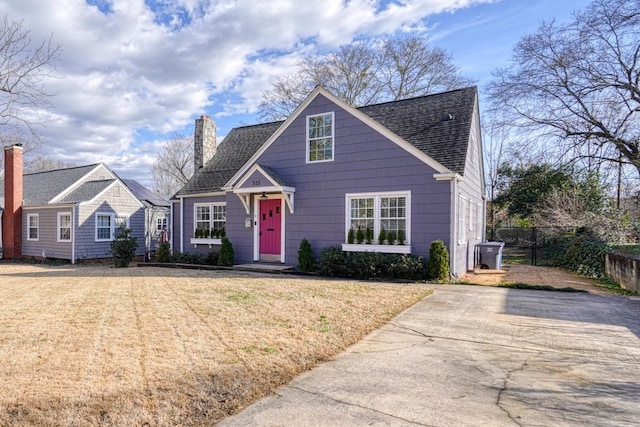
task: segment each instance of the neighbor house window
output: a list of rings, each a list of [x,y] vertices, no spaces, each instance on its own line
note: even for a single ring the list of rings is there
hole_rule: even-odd
[[[57,240],[60,242],[66,242],[71,241],[71,213],[57,213],[57,227],[58,231]]]
[[[113,213],[96,213],[95,218],[95,241],[112,241],[114,237],[119,226],[124,224],[128,228],[128,216],[119,216]]]
[[[167,229],[167,218],[165,217],[159,217],[161,218],[157,218],[157,231],[161,231],[165,229]]]
[[[28,228],[27,240],[36,241],[39,239],[39,214],[30,214],[27,216]]]
[[[345,241],[347,241],[348,234],[350,229],[357,231],[358,227],[364,232],[368,227],[373,233],[373,239],[376,244],[383,229],[387,235],[391,231],[397,240],[399,231],[404,235],[404,244],[410,244],[410,192],[395,192],[393,193],[346,194],[347,212],[347,223]]]
[[[307,162],[313,162],[332,161],[334,157],[334,113],[327,113],[325,114],[315,115],[307,117]]]
[[[211,235],[214,230],[220,231],[226,227],[226,203],[211,203],[209,204],[198,204],[194,205],[194,230],[206,230],[207,235]]]

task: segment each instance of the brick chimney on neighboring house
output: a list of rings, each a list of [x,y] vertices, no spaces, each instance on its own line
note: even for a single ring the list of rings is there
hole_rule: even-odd
[[[203,115],[200,118],[195,120],[194,145],[194,173],[206,164],[216,152],[216,126],[209,116]]]
[[[22,215],[23,193],[23,149],[21,145],[16,145],[4,147],[4,164],[5,168],[4,185],[4,212],[2,216],[2,245],[4,258],[11,259],[22,259]]]

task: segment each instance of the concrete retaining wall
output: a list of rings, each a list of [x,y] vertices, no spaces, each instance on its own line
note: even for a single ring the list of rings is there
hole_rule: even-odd
[[[640,258],[635,258],[631,256],[621,254],[614,253],[610,254],[606,254],[605,261],[606,273],[624,288],[630,291],[638,293],[640,290]]]

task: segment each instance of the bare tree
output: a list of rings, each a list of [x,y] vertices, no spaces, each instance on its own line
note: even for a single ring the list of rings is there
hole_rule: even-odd
[[[542,24],[535,34],[523,37],[515,47],[512,66],[494,72],[495,79],[489,86],[489,95],[493,104],[504,108],[512,114],[511,126],[533,128],[553,138],[553,145],[547,145],[548,149],[556,148],[559,155],[581,158],[618,163],[620,158],[634,166],[640,176],[640,0],[595,0],[582,12],[575,14],[573,20],[564,26],[554,22]]]
[[[74,167],[77,165],[73,163],[67,163],[60,160],[53,159],[42,155],[38,155],[33,158],[27,159],[25,161],[25,173],[31,173],[44,172],[52,170],[59,169]]]
[[[162,149],[158,154],[154,163],[151,168],[151,175],[155,191],[166,196],[171,196],[177,192],[190,179],[193,174],[193,138],[178,133],[174,133],[171,138],[165,142]]]
[[[45,121],[40,113],[51,105],[51,94],[46,91],[44,85],[46,79],[52,76],[55,69],[55,64],[61,51],[61,46],[53,42],[52,36],[38,44],[32,42],[29,30],[23,28],[23,21],[13,21],[5,14],[0,21],[0,125],[3,130],[0,134],[0,142],[4,145],[12,142],[6,140],[8,135],[13,138],[22,131],[18,130],[8,131],[13,127],[26,130],[33,137],[38,138],[34,128]]]
[[[322,57],[308,57],[298,63],[297,71],[293,75],[281,77],[274,82],[271,88],[264,92],[260,106],[260,117],[269,120],[278,120],[287,117],[304,99],[314,87],[320,85],[351,105],[358,106],[419,96],[438,91],[447,90],[470,84],[471,80],[461,77],[453,62],[450,54],[440,48],[430,48],[422,37],[401,35],[381,40],[374,40],[369,43],[359,42],[341,46],[334,51]]]

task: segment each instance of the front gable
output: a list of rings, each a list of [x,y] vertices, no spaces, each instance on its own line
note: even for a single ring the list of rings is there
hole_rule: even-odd
[[[118,179],[103,163],[97,165],[85,175],[74,182],[48,202],[52,204],[58,203],[80,188],[84,184],[90,181],[98,181],[110,179]]]
[[[379,134],[385,139],[393,143],[434,170],[435,173],[450,173],[451,171],[419,149],[415,147],[367,115],[355,108],[350,106],[321,87],[317,87],[294,112],[227,183],[224,188],[229,189],[235,186],[240,178],[246,175],[247,170],[260,160],[261,156],[292,127],[297,128],[298,138],[301,142],[304,155],[305,163],[315,163],[309,156],[308,137],[310,133],[309,128],[309,118],[325,114],[331,114],[334,120],[335,142],[329,161],[336,160],[340,153],[340,143],[338,139],[338,132],[340,128],[346,128],[367,127]],[[348,137],[351,130],[343,134],[339,137]],[[300,147],[296,147],[296,153]]]

